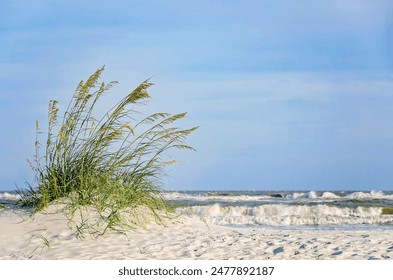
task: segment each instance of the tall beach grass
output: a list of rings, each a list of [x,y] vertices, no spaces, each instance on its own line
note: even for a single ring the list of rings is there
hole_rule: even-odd
[[[37,120],[36,125],[35,156],[29,163],[34,172],[36,183],[23,190],[18,190],[21,196],[20,205],[33,207],[34,212],[44,211],[51,204],[62,205],[61,209],[69,218],[71,224],[75,224],[78,232],[82,237],[84,233],[103,234],[109,229],[120,231],[126,228],[135,226],[149,218],[160,220],[162,213],[167,213],[169,207],[161,195],[160,184],[165,172],[165,167],[176,162],[168,157],[169,151],[175,149],[194,150],[190,146],[185,144],[186,137],[198,128],[180,129],[173,124],[185,117],[186,113],[175,114],[155,113],[144,118],[136,109],[151,97],[147,91],[152,85],[149,80],[145,81],[127,95],[101,117],[97,117],[95,108],[103,95],[108,93],[117,82],[104,83],[99,81],[105,67],[101,67],[86,80],[79,83],[63,115],[59,117],[58,102],[52,99],[49,103],[47,137],[43,147],[40,141],[41,131]]]

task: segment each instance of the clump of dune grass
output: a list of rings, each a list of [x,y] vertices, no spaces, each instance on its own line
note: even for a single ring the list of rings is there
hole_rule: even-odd
[[[29,163],[34,171],[37,187],[30,186],[25,190],[18,190],[21,197],[19,204],[32,207],[35,213],[43,210],[55,202],[65,211],[71,222],[77,221],[76,227],[79,233],[104,233],[109,229],[120,231],[127,227],[131,227],[150,217],[160,221],[162,213],[167,213],[169,207],[161,195],[160,185],[166,166],[177,162],[168,157],[168,151],[175,149],[193,150],[193,148],[185,144],[186,137],[198,128],[181,129],[174,126],[175,122],[185,117],[186,113],[175,114],[157,113],[141,118],[137,108],[151,98],[147,90],[153,85],[147,80],[142,83],[100,117],[96,117],[94,109],[102,96],[107,93],[117,82],[104,83],[99,81],[104,68],[103,66],[86,80],[80,82],[62,118],[59,117],[58,101],[53,100],[49,102],[47,138],[42,155],[39,139],[41,131],[37,120],[36,125],[35,157]],[[145,209],[144,218],[137,209]]]

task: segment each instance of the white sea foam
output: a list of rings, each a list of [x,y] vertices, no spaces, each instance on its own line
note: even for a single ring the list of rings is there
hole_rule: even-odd
[[[254,207],[238,206],[231,206],[223,207],[217,204],[206,206],[192,206],[187,209],[183,208],[184,213],[188,215],[195,215],[214,224],[223,225],[264,225],[273,226],[314,225],[318,226],[331,225],[348,225],[371,224],[382,224],[393,223],[393,215],[381,215],[383,209],[379,207],[360,207],[352,208],[346,207],[342,208],[324,205],[304,206],[298,206],[278,204],[271,204]]]
[[[304,198],[313,199],[318,199],[322,198],[327,199],[334,199],[339,198],[341,197],[331,192],[324,192],[321,194],[314,191],[309,191],[311,192],[294,192],[296,193],[286,195],[286,198],[291,199],[306,199]]]
[[[6,192],[2,192],[4,193],[0,193],[0,200],[16,201],[20,199],[22,197],[18,194],[13,194]]]
[[[213,193],[199,193],[195,194],[175,192],[166,192],[161,195],[167,200],[181,200],[204,201],[220,201],[235,202],[240,201],[245,202],[260,201],[266,201],[267,199],[271,199],[271,197],[266,195],[224,195]]]
[[[391,198],[393,201],[393,195],[391,194],[385,194],[384,192],[380,191],[371,191],[369,192],[357,192],[351,193],[346,196],[347,198],[360,199],[386,199],[390,200]]]
[[[196,193],[180,192],[164,192],[163,197],[168,200],[186,200],[203,202],[256,202],[261,201],[265,202],[281,200],[306,200],[322,202],[325,201],[355,199],[361,200],[372,199],[378,199],[393,200],[393,194],[387,194],[381,191],[359,192],[355,192],[344,195],[338,195],[332,192],[327,191],[323,192],[309,191],[311,192],[297,192],[285,194],[284,192],[281,197],[273,197],[269,195],[261,193],[259,194],[232,194],[234,193],[227,194],[203,192]]]
[[[168,200],[182,200],[205,201],[242,202],[265,201],[270,201],[275,199],[279,199],[282,197],[273,197],[270,195],[257,194],[255,195],[247,195],[243,194],[235,195],[225,195],[218,193],[207,193],[209,192],[190,194],[192,193],[166,192],[168,193],[163,193],[163,197]],[[283,199],[321,199],[319,198],[327,199],[340,198],[340,197],[330,192],[325,192],[321,194],[321,195],[314,191],[308,192],[296,192],[291,194],[283,195]]]
[[[285,197],[291,199],[307,198],[308,196],[308,194],[303,192],[301,193],[296,192],[292,194],[289,194]]]
[[[332,198],[337,199],[335,198],[340,198],[339,196],[331,192],[325,192],[320,196],[323,198]]]

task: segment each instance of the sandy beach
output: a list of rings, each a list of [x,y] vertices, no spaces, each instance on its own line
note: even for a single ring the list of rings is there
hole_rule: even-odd
[[[298,259],[307,260],[322,259],[342,259],[346,260],[357,259],[393,259],[393,230],[339,230],[283,230],[249,229],[218,226],[205,223],[197,218],[181,217],[166,221],[164,226],[152,223],[141,229],[131,230],[124,234],[109,232],[104,236],[95,239],[88,237],[82,240],[78,239],[75,230],[67,226],[67,220],[62,214],[37,214],[34,219],[23,220],[29,216],[9,212],[3,213],[0,219],[0,259],[140,259],[200,259],[204,260],[215,259],[221,260],[228,259],[234,260],[239,259],[283,259],[287,260]]]

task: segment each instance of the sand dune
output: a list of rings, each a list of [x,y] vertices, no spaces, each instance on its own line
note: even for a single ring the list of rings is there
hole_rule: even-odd
[[[393,259],[393,230],[369,231],[290,230],[259,230],[224,227],[207,224],[196,218],[182,217],[168,221],[163,226],[152,223],[145,228],[127,232],[127,234],[120,234],[109,232],[104,236],[95,239],[88,237],[82,240],[77,238],[75,229],[67,228],[67,221],[65,217],[59,214],[45,215],[39,214],[33,219],[24,220],[27,216],[14,213],[3,213],[0,217],[0,259],[205,259],[284,259],[288,260],[295,259]]]

